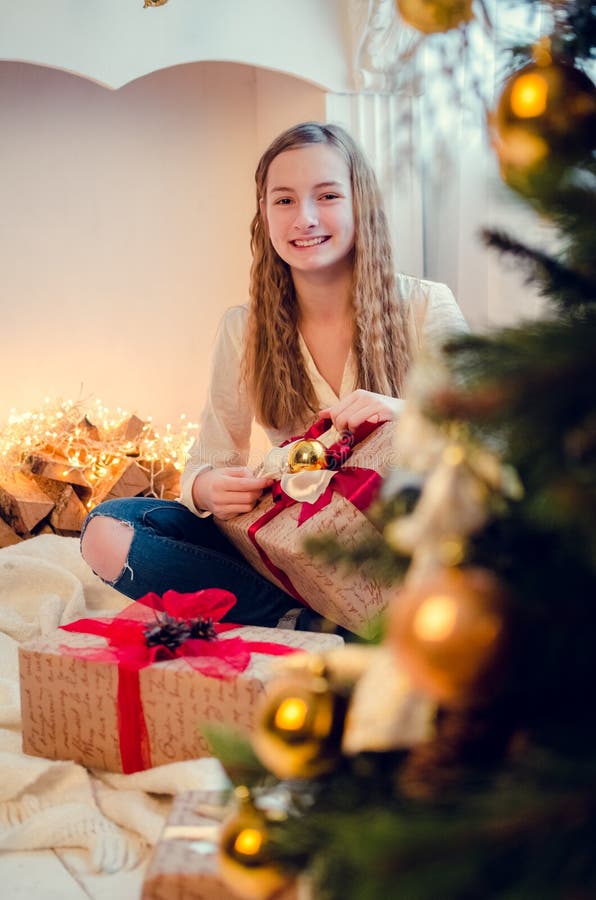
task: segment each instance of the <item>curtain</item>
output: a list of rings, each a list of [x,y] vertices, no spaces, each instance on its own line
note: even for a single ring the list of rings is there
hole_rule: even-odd
[[[418,163],[422,172],[423,212],[424,275],[430,279],[447,282],[454,292],[470,324],[476,329],[502,325],[538,315],[543,307],[543,300],[524,281],[522,274],[483,246],[479,233],[483,226],[498,227],[522,236],[525,241],[545,245],[553,240],[546,224],[540,224],[502,181],[489,142],[485,111],[496,103],[505,76],[504,49],[512,38],[527,35],[536,40],[549,27],[542,12],[538,14],[525,3],[514,4],[488,0],[485,4],[492,26],[489,31],[477,20],[468,31],[467,45],[458,33],[426,42],[421,62],[423,91],[419,102],[420,139]]]

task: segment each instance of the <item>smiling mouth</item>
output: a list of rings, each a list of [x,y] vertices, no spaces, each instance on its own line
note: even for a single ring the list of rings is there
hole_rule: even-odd
[[[316,246],[321,244],[329,240],[331,236],[320,236],[307,239],[296,239],[289,242],[294,246],[298,248],[308,248]]]

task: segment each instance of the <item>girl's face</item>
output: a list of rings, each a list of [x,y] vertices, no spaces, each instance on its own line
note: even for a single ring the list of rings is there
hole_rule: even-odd
[[[322,143],[303,146],[280,153],[270,164],[267,177],[265,198],[261,201],[262,212],[266,217],[271,242],[278,255],[294,270],[305,272],[332,272],[352,263],[352,252],[354,245],[354,221],[349,168],[341,153],[332,146]]]

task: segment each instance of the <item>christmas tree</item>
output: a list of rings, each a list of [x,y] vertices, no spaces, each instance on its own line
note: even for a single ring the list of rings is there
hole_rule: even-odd
[[[558,251],[550,254],[503,232],[486,230],[485,241],[499,252],[513,256],[549,302],[543,318],[487,334],[462,336],[447,344],[443,360],[413,371],[407,408],[396,435],[403,468],[387,479],[373,513],[380,529],[378,543],[348,554],[332,540],[325,551],[397,579],[380,646],[349,646],[324,658],[291,663],[270,692],[251,748],[226,757],[236,781],[244,783],[241,807],[224,830],[220,853],[223,873],[245,897],[272,897],[292,873],[307,872],[314,896],[320,900],[376,900],[397,896],[411,900],[527,900],[580,900],[596,897],[596,725],[589,708],[591,687],[596,681],[596,328],[596,90],[587,72],[596,48],[596,7],[588,0],[525,3],[542,11],[548,26],[537,44],[509,48],[513,69],[488,119],[503,181],[534,211],[558,230]],[[405,21],[427,33],[467,29],[473,9],[472,0],[396,0]]]

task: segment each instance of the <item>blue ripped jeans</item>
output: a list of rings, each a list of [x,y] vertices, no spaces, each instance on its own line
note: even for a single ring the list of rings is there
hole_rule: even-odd
[[[299,606],[294,599],[256,572],[215,525],[212,517],[199,518],[177,501],[140,497],[105,501],[90,512],[83,526],[82,536],[89,521],[96,516],[107,516],[131,525],[135,532],[123,572],[111,585],[134,601],[150,591],[161,595],[169,589],[184,593],[215,587],[231,591],[237,598],[237,603],[223,619],[243,624],[275,627],[288,611]],[[298,617],[296,628],[309,631],[318,617],[305,608]]]

